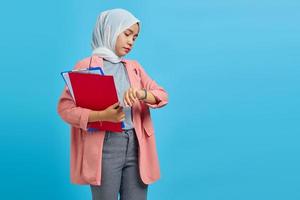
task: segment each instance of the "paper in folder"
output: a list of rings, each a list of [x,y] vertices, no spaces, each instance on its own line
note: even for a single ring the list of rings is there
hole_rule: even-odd
[[[114,103],[118,102],[118,98],[114,81],[113,76],[107,75],[101,75],[97,73],[83,73],[76,71],[68,71],[68,76],[74,97],[74,100],[77,106],[94,110],[103,110]],[[88,122],[88,131],[100,130],[118,132],[122,132],[122,127],[124,127],[124,123],[122,122],[117,123],[105,121],[99,122]]]
[[[104,75],[103,71],[102,71],[101,67],[91,67],[93,68],[88,68],[78,69],[70,71],[67,71],[61,72],[61,74],[68,88],[73,99],[74,101],[75,99],[73,92],[72,86],[70,82],[69,73],[71,72],[86,73],[95,74]]]

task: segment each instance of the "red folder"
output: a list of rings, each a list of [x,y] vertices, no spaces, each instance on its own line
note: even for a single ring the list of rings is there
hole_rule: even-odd
[[[73,72],[69,72],[69,76],[76,103],[77,106],[94,110],[104,110],[109,106],[113,104],[118,102],[118,98],[114,81],[113,76],[106,75],[92,74]],[[122,122],[117,123],[105,121],[99,122],[88,122],[88,128],[96,129],[101,130],[117,132],[122,132]]]

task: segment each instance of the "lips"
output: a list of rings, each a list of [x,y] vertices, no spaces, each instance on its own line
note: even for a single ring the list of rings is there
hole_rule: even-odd
[[[124,48],[126,52],[128,52],[132,49],[129,48]]]

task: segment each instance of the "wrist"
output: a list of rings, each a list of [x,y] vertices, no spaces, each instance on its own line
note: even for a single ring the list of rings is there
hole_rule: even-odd
[[[97,111],[97,117],[98,121],[105,121],[106,115],[106,114],[105,110],[101,110],[103,111]]]

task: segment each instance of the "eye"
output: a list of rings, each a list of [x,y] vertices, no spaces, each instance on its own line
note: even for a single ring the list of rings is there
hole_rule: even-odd
[[[127,36],[131,35],[129,34],[131,33],[125,33],[127,32],[123,33]]]

